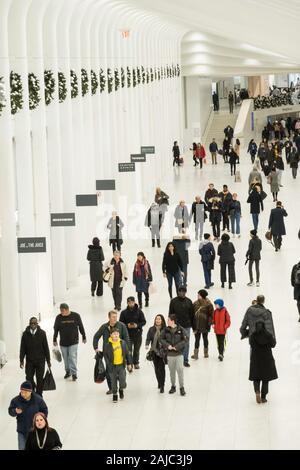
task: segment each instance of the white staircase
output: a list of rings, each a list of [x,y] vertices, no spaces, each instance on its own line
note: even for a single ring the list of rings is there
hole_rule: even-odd
[[[237,120],[239,108],[232,113],[234,114],[230,114],[227,109],[226,111],[220,110],[219,112],[215,112],[212,120],[211,121],[209,129],[206,130],[205,135],[204,147],[207,149],[213,138],[215,138],[219,148],[222,147],[224,138],[224,128],[229,125],[234,129]]]

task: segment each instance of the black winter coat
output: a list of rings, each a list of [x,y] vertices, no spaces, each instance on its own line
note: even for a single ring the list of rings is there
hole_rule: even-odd
[[[274,359],[272,353],[272,348],[276,346],[276,342],[272,335],[266,330],[261,330],[263,331],[253,333],[250,338],[251,353],[250,364],[249,380],[252,381],[260,381],[258,380],[270,381],[274,380],[278,378]]]
[[[101,246],[97,247],[93,245],[89,245],[89,249],[87,255],[87,259],[90,263],[90,278],[91,282],[101,281],[102,279],[102,275],[103,269],[102,262],[104,261],[104,257],[103,250]]]
[[[300,269],[300,263],[296,263],[298,264],[294,265],[291,274],[291,284],[294,288],[294,299],[296,300],[300,300],[300,285],[297,285],[295,282],[295,276],[297,269]]]
[[[170,301],[169,308],[169,314],[175,314],[176,316],[177,323],[184,328],[188,328],[192,327],[194,318],[194,314],[193,303],[189,298],[185,297],[186,298],[175,297]]]
[[[20,394],[12,399],[8,411],[10,416],[16,417],[17,421],[17,432],[21,433],[26,437],[32,427],[33,417],[37,412],[41,412],[48,416],[48,410],[47,406],[41,396],[34,392],[33,391],[31,397],[29,401],[25,400]],[[22,413],[17,415],[15,408],[20,408],[24,411]]]
[[[190,263],[189,262],[189,255],[188,250],[190,246],[191,243],[189,238],[184,239],[180,238],[181,239],[177,238],[174,237],[172,241],[173,245],[174,245],[176,250],[179,255],[184,266],[185,266]]]
[[[262,211],[263,209],[263,203],[262,198],[260,194],[256,189],[253,189],[249,195],[248,200],[247,198],[247,203],[250,203],[250,213],[253,214],[259,214],[261,209]]]
[[[202,241],[202,244],[200,244],[199,253],[201,256],[201,262],[204,263],[208,263],[208,267],[211,269],[214,269],[215,251],[213,244],[212,242],[204,243]]]
[[[142,335],[142,330],[144,325],[146,324],[146,320],[144,314],[137,304],[136,303],[133,309],[131,309],[128,307],[124,310],[121,313],[120,318],[120,322],[124,323],[127,327],[129,336],[131,337],[138,334]],[[128,324],[130,324],[131,323],[135,323],[137,324],[137,328],[128,328]]]
[[[277,208],[271,210],[271,212],[269,220],[269,228],[271,231],[272,235],[277,236],[281,236],[286,234],[284,221],[284,217],[288,215],[284,208],[275,207]]]
[[[298,168],[299,159],[299,155],[298,151],[295,151],[293,149],[290,155],[290,167],[293,168]]]
[[[45,362],[50,363],[50,355],[48,343],[46,333],[38,325],[35,335],[31,334],[29,325],[22,335],[20,349],[20,363],[23,363],[25,356],[27,362],[30,362],[34,364],[43,363]]]
[[[162,269],[163,273],[169,273],[174,274],[178,272],[179,270],[183,272],[183,265],[182,260],[180,256],[177,252],[174,252],[174,255],[171,255],[169,251],[164,253],[164,255],[162,265]]]
[[[262,243],[258,236],[254,237],[249,241],[249,243],[248,250],[246,254],[246,257],[250,260],[260,260],[261,258],[260,254],[262,249]]]
[[[235,259],[234,256],[235,250],[234,246],[231,242],[223,241],[219,244],[217,253],[219,256],[219,263],[234,263]]]
[[[163,347],[167,352],[167,356],[175,356],[182,355],[185,347],[188,340],[185,330],[180,325],[176,325],[176,328],[167,327],[163,330],[160,338],[160,342]],[[169,345],[176,347],[176,351],[172,350],[167,350]]]
[[[62,448],[62,444],[59,437],[57,431],[51,427],[51,431],[49,428],[43,449],[40,449],[38,446],[37,438],[35,430],[29,432],[28,436],[26,441],[25,450],[57,450]],[[39,438],[40,446],[43,442],[46,428],[37,431]]]

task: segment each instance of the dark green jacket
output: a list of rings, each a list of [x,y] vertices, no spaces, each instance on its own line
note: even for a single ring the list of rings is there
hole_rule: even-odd
[[[110,329],[109,322],[103,324],[95,334],[93,340],[93,346],[95,350],[98,349],[98,343],[101,337],[103,336],[103,345],[104,345],[109,342],[108,341],[110,336]],[[127,328],[126,327],[123,322],[117,321],[116,325],[113,327],[119,330],[120,335],[120,339],[122,339],[126,342],[129,347],[130,345],[130,341]]]

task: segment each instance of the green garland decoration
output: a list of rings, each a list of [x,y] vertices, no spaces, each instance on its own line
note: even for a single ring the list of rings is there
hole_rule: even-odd
[[[146,81],[146,74],[144,66],[141,66],[141,71],[142,81],[143,85]]]
[[[34,110],[38,106],[41,99],[40,94],[40,85],[39,81],[37,77],[34,73],[29,73],[28,76],[28,82],[29,102],[29,108],[30,110]]]
[[[65,76],[62,72],[58,72],[58,85],[59,99],[59,103],[61,103],[65,101],[68,93],[66,80]]]
[[[134,67],[132,70],[132,75],[133,81],[132,79],[133,85],[133,87],[136,87],[137,83],[136,70]]]
[[[113,90],[113,78],[112,73],[110,68],[107,68],[107,79],[108,93],[111,93]]]
[[[103,69],[101,67],[99,74],[100,91],[100,93],[103,93],[105,90],[106,83],[106,79],[105,74]]]
[[[123,67],[121,67],[121,87],[124,88],[125,86],[125,71]]]
[[[82,68],[81,71],[81,82],[82,92],[82,96],[85,96],[89,91],[89,79],[88,74],[86,70]]]
[[[11,110],[11,114],[15,114],[23,108],[23,88],[22,84],[21,75],[15,72],[11,71],[10,74],[10,94]]]
[[[97,75],[92,69],[91,72],[91,89],[92,95],[94,95],[98,92],[97,91],[99,85],[99,82],[97,76]]]
[[[0,77],[0,116],[1,116],[3,108],[6,106],[5,87],[4,82],[4,78],[2,77]]]
[[[76,73],[75,70],[71,69],[70,73],[71,91],[71,98],[73,99],[77,97],[79,92],[78,83],[78,78]]]
[[[136,70],[137,79],[137,83],[138,85],[141,84],[141,79],[142,81],[141,75],[141,71],[139,67],[137,67]]]
[[[118,68],[115,68],[114,73],[114,79],[115,91],[117,91],[119,89],[120,85],[120,81],[119,72]]]
[[[50,70],[45,70],[44,72],[44,76],[45,96],[45,101],[46,105],[50,105],[50,103],[54,100],[55,86],[55,80],[53,72]]]
[[[131,71],[129,66],[127,66],[127,86],[128,88],[131,87]]]

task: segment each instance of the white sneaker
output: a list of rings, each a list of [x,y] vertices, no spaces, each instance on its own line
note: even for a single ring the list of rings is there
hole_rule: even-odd
[[[258,282],[256,282],[256,287],[259,287],[260,285],[260,283]]]
[[[246,285],[249,286],[254,286],[254,282],[250,282]]]

